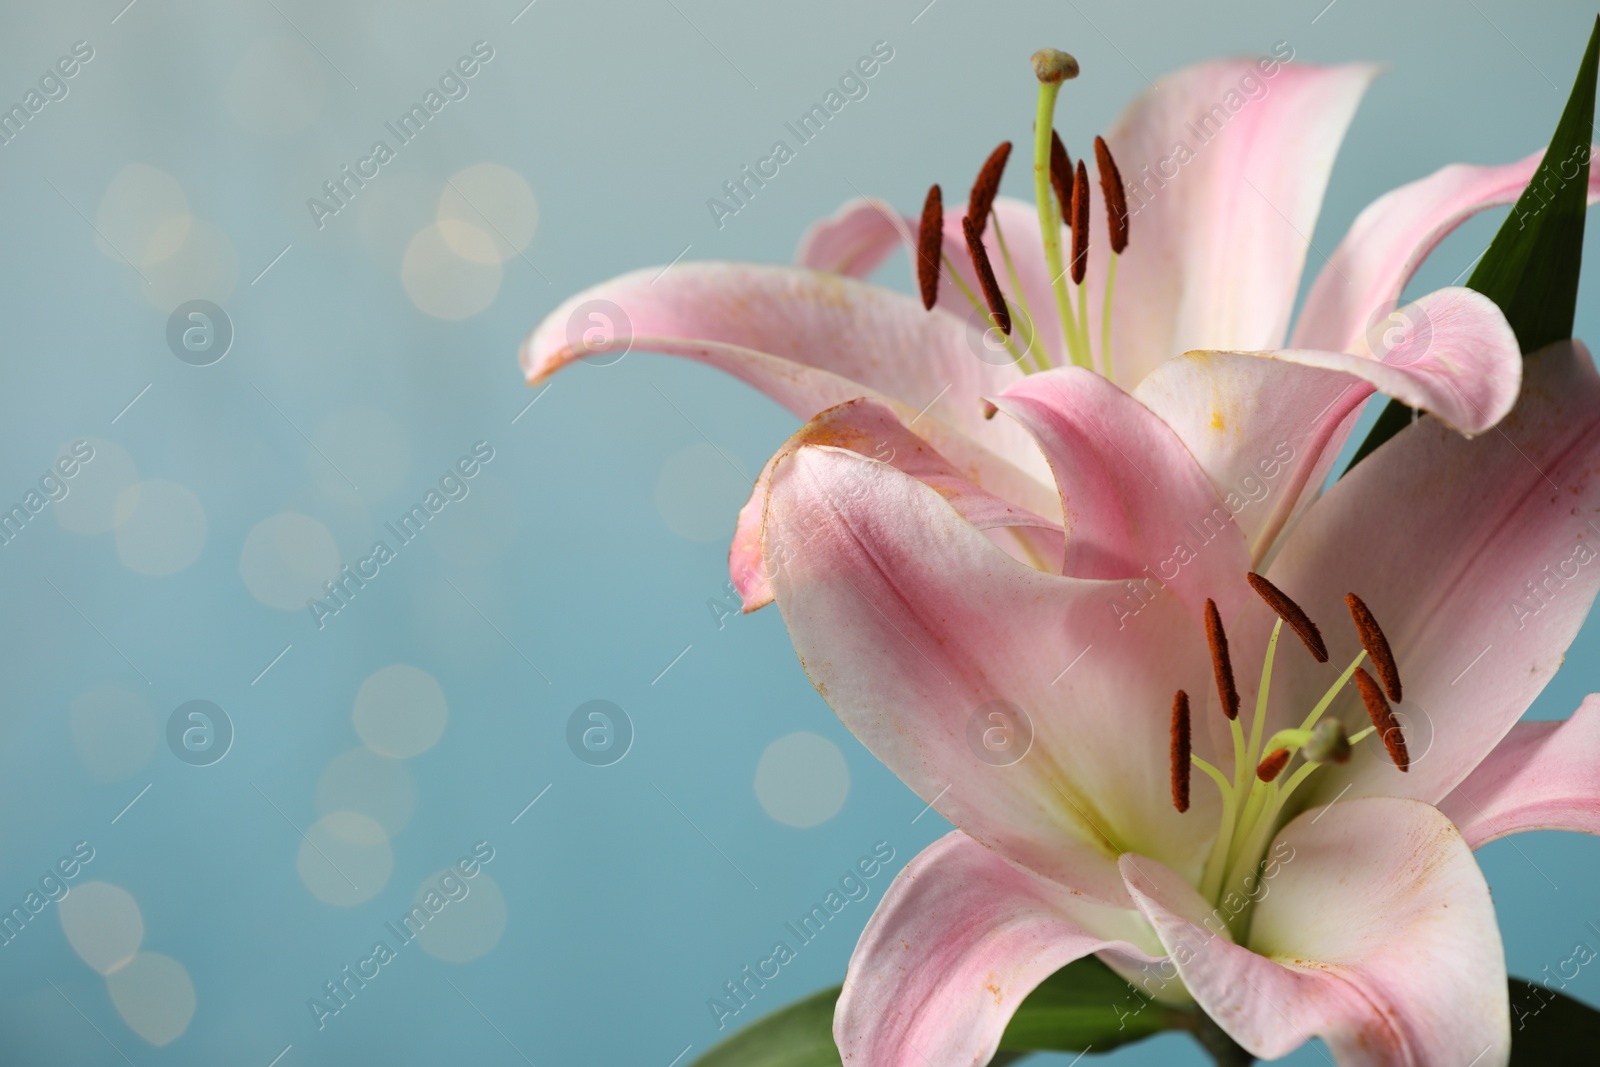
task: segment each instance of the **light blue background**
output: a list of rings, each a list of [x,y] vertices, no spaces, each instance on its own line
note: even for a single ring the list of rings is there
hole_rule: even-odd
[[[1561,106],[1594,12],[1582,3],[1324,1],[1228,4],[959,1],[758,5],[700,0],[570,1],[507,0],[417,4],[105,0],[0,9],[0,101],[12,102],[80,38],[96,56],[0,155],[1,498],[19,500],[67,441],[93,436],[124,448],[143,477],[185,485],[204,507],[207,540],[196,562],[168,578],[136,574],[120,561],[114,535],[81,536],[42,513],[0,556],[0,899],[9,908],[74,841],[89,839],[97,854],[80,879],[113,882],[138,900],[146,948],[181,961],[199,1004],[183,1037],[158,1050],[129,1030],[96,974],[68,946],[54,905],[0,951],[0,1057],[15,1064],[258,1064],[377,1063],[643,1064],[692,1061],[719,1037],[705,1003],[880,839],[904,861],[946,828],[839,726],[800,672],[774,610],[718,623],[706,601],[725,595],[725,543],[682,538],[655,503],[664,460],[707,437],[751,473],[795,425],[788,413],[713,372],[645,354],[564,374],[532,410],[514,358],[521,337],[569,293],[624,270],[684,258],[787,261],[804,227],[861,189],[913,211],[931,180],[961,190],[994,142],[1026,135],[1034,93],[1025,57],[1042,44],[1073,50],[1085,70],[1059,123],[1071,146],[1084,146],[1150,78],[1192,61],[1291,42],[1299,61],[1381,60],[1390,67],[1357,114],[1313,242],[1328,253],[1364,203],[1449,161],[1507,162],[1543,145]],[[316,784],[331,759],[359,745],[351,710],[362,679],[394,662],[431,672],[449,698],[449,727],[436,747],[410,761],[417,813],[393,838],[394,872],[378,896],[350,908],[319,903],[296,874],[300,832],[318,819]],[[135,161],[176,178],[192,213],[225,233],[238,267],[225,306],[237,333],[227,358],[205,369],[178,362],[138,272],[97,248],[92,224],[111,179]],[[252,598],[239,571],[250,528],[283,510],[310,514],[333,530],[346,563],[480,438],[497,450],[482,480],[325,628]],[[406,295],[392,248],[429,220],[445,178],[482,161],[515,169],[538,196],[539,228],[484,312],[457,322],[429,317]],[[460,966],[408,949],[319,1033],[306,1001],[409,906],[414,887],[480,840],[490,841],[509,920],[490,954]],[[1556,965],[1600,918],[1600,842],[1538,834],[1484,850],[1514,974]],[[359,218],[313,228],[304,202],[480,38],[496,57],[361,196],[392,186],[404,211],[367,246]],[[845,754],[853,784],[840,814],[799,830],[767,817],[751,784],[765,746],[800,729],[830,738]],[[721,231],[704,203],[880,39],[896,51],[870,88]],[[150,757],[112,781],[96,781],[76,753],[68,709],[85,691],[120,686],[148,704]],[[304,438],[354,405],[386,414],[405,442],[392,493],[339,502],[326,463],[365,463],[360,440],[325,460]],[[268,137],[238,122],[228,85],[248,49],[270,36],[311,57],[320,94],[292,64],[281,74],[285,101],[314,98],[314,113],[298,131]],[[853,904],[760,994],[763,1011],[837,981],[870,904]],[[230,754],[212,767],[185,766],[155,736],[174,707],[197,697],[221,704],[238,731]],[[564,742],[568,714],[595,697],[620,703],[638,732],[627,758],[608,768],[579,763]],[[1592,625],[1533,714],[1564,717],[1597,681]],[[1419,293],[1456,279],[1494,231],[1484,220],[1447,242],[1421,274]],[[1167,1036],[1118,1054],[1120,1064],[1202,1062],[1186,1038]],[[707,476],[696,504],[730,529],[739,485]],[[1592,269],[1579,308],[1579,335],[1597,336]],[[1568,990],[1600,1003],[1600,973],[1589,967]],[[1326,1062],[1310,1047],[1290,1062]]]

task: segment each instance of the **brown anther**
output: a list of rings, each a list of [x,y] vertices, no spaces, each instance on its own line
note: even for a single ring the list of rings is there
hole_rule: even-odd
[[[1208,598],[1205,603],[1205,623],[1208,642],[1212,656],[1216,683],[1223,710],[1229,720],[1238,719],[1240,700],[1232,670],[1227,639],[1215,602]]]
[[[1358,668],[1354,677],[1371,720],[1396,767],[1403,772],[1409,771],[1409,756],[1402,729],[1394,715],[1377,681],[1364,669]]]
[[[1254,572],[1248,572],[1247,580],[1257,594],[1286,622],[1291,626],[1316,660],[1323,663],[1328,661],[1328,651],[1319,630],[1306,613],[1290,598],[1264,577]]]
[[[1396,662],[1386,638],[1373,615],[1362,600],[1355,593],[1349,593],[1345,599],[1357,629],[1362,646],[1366,650],[1391,702],[1400,703],[1403,699],[1402,685]]]
[[[1073,202],[1074,212],[1071,274],[1074,284],[1082,284],[1086,272],[1089,234],[1089,200],[1087,171],[1081,159],[1077,162],[1073,190]]]
[[[1129,218],[1124,187],[1118,168],[1103,138],[1097,136],[1094,141],[1099,178],[1106,207],[1111,248],[1113,253],[1120,254],[1128,246]]]
[[[1052,130],[1052,141],[1050,155],[1050,181],[1059,205],[1061,219],[1068,226],[1074,225],[1075,219],[1072,190],[1074,179],[1070,158],[1058,133]]]
[[[977,273],[981,288],[995,325],[1006,335],[1010,336],[1012,324],[1009,311],[997,281],[985,247],[974,223],[970,217],[963,217],[962,222],[963,230],[972,262]]]
[[[1291,754],[1287,748],[1278,748],[1267,754],[1261,761],[1256,769],[1256,777],[1263,782],[1272,782],[1280,775],[1289,761]]]
[[[1179,690],[1175,695],[1172,712],[1171,727],[1171,783],[1173,804],[1179,813],[1187,812],[1190,804],[1191,752],[1190,717],[1189,699],[1185,691]]]
[[[929,189],[923,208],[918,239],[917,274],[924,308],[931,311],[937,301],[943,236],[943,211],[941,187],[935,183]]]
[[[967,216],[973,220],[980,236],[984,235],[992,206],[997,196],[1003,173],[1013,145],[1010,141],[1004,141],[987,157],[974,182],[969,195]]]
[[[1037,78],[1040,82],[1048,84],[1058,83],[1076,78],[1081,70],[1077,61],[1071,54],[1052,48],[1045,48],[1037,51],[1031,56],[1030,60]]]

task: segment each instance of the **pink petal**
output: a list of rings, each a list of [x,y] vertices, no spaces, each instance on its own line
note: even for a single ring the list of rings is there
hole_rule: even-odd
[[[1060,967],[1104,947],[1115,947],[1124,958],[1155,962],[1131,942],[1141,924],[1134,912],[1088,905],[1065,888],[1014,867],[957,830],[930,845],[906,866],[885,893],[855,948],[834,1017],[834,1035],[844,1062],[855,1067],[911,1067],[988,1063],[1012,1015],[1029,992]]]
[[[1217,934],[1226,908],[1214,910],[1170,870],[1139,856],[1121,860],[1130,891],[1176,964],[1183,981],[1203,1009],[1239,1044],[1262,1059],[1279,1059],[1315,1035],[1325,1040],[1341,1067],[1455,1067],[1505,1063],[1511,1041],[1503,948],[1487,885],[1462,837],[1438,810],[1414,801],[1377,798],[1345,801],[1301,816],[1284,829],[1268,854],[1245,948]]]
[[[1131,387],[1166,359],[1196,348],[1256,350],[1282,348],[1305,257],[1337,147],[1374,73],[1373,66],[1277,65],[1266,78],[1255,60],[1229,60],[1197,66],[1169,76],[1135,102],[1106,136],[1128,189],[1131,240],[1119,266],[1115,292],[1113,351],[1116,380]],[[1091,183],[1090,333],[1098,351],[1100,300],[1109,255],[1098,183]],[[1253,100],[1241,89],[1256,86]]]
[[[1343,598],[1354,591],[1370,606],[1396,655],[1407,701],[1399,709],[1412,759],[1409,773],[1399,774],[1378,744],[1362,744],[1349,764],[1320,772],[1317,787],[1325,797],[1353,784],[1353,794],[1407,795],[1436,804],[1486,758],[1554,674],[1600,587],[1600,480],[1600,381],[1587,349],[1574,341],[1551,346],[1527,358],[1523,393],[1516,408],[1495,430],[1469,441],[1430,417],[1407,427],[1334,485],[1299,521],[1267,574],[1322,624],[1333,662],[1274,679],[1273,698],[1281,713],[1297,719],[1360,649]],[[1367,724],[1358,699],[1349,691],[1333,709],[1351,727]]]
[[[1531,830],[1567,830],[1600,835],[1600,706],[1600,695],[1589,695],[1569,720],[1518,722],[1494,750],[1439,806],[1452,818],[1474,850],[1500,837]]]
[[[1388,193],[1368,206],[1360,215],[1312,287],[1295,329],[1294,346],[1348,351],[1366,331],[1392,309],[1422,261],[1461,223],[1486,208],[1514,202],[1520,195],[1543,156],[1542,150],[1516,163],[1497,166],[1452,165]],[[1600,169],[1590,170],[1589,203],[1600,199]]]
[[[1022,375],[1014,365],[984,362],[981,331],[945,314],[927,312],[912,298],[851,279],[802,269],[711,263],[681,263],[664,270],[645,270],[622,276],[573,296],[544,320],[523,345],[520,356],[529,383],[537,383],[568,364],[587,357],[638,349],[682,356],[712,365],[754,386],[803,419],[860,395],[901,404],[908,419],[925,409],[923,419],[942,422],[968,436],[994,455],[984,473],[984,487],[1030,507],[1029,471],[1048,484],[1042,462],[1027,435],[1003,420],[984,420],[979,396],[999,391]],[[584,347],[584,329],[591,322],[597,330],[592,347]]]
[[[1135,389],[1135,396],[1170,426],[1206,472],[1246,536],[1253,560],[1262,561],[1295,512],[1317,496],[1362,404],[1376,389],[1426,411],[1465,434],[1486,431],[1510,411],[1522,378],[1522,358],[1514,335],[1498,307],[1480,294],[1456,287],[1429,294],[1406,309],[1414,329],[1392,336],[1382,352],[1350,354],[1299,350],[1271,352],[1192,352],[1161,365]]]
[[[846,203],[832,216],[815,224],[805,232],[794,260],[798,266],[859,278],[868,277],[903,242],[915,248],[917,223],[901,218],[891,205],[876,199],[856,199]]]
[[[1133,579],[1156,588],[1168,584],[1198,619],[1204,600],[1212,595],[1228,610],[1250,565],[1240,532],[1212,485],[1174,432],[1137,400],[1095,373],[1073,367],[1026,377],[995,400],[997,407],[1023,424],[1035,437],[1057,477],[1068,536],[1064,573],[1083,578]]]
[[[1153,589],[1137,600],[1122,583],[1065,578],[1024,566],[1005,555],[931,487],[889,466],[844,450],[806,446],[781,461],[773,475],[763,539],[777,601],[804,669],[838,716],[897,776],[960,828],[1014,861],[1114,905],[1127,901],[1114,857],[1136,846],[1197,875],[1208,841],[1194,828],[1215,826],[1216,791],[1196,788],[1192,813],[1180,817],[1169,800],[1169,714],[1175,689],[1210,677],[1201,626],[1171,596]],[[1032,725],[1032,747],[1023,743],[1022,716]]]
[[[761,528],[772,471],[784,458],[806,444],[838,447],[887,463],[923,481],[945,497],[963,518],[980,530],[1009,531],[1013,536],[997,542],[1008,549],[1015,545],[1017,557],[1058,572],[1064,543],[1061,526],[983,491],[924,440],[906,428],[887,405],[861,398],[823,412],[790,438],[766,464],[747,503],[741,510],[730,554],[730,571],[747,613],[772,602],[770,578],[761,553]]]

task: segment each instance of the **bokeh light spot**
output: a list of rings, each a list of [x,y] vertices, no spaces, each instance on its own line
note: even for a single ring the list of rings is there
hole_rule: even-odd
[[[115,540],[118,557],[126,567],[138,573],[156,577],[170,576],[186,568],[200,556],[206,542],[208,527],[204,509],[195,494],[184,486],[166,480],[148,480],[135,483],[118,495],[115,514]]]
[[[498,295],[504,270],[492,255],[493,238],[477,227],[465,222],[452,220],[448,225],[450,236],[446,241],[445,225],[437,223],[426,227],[415,234],[406,250],[401,267],[402,283],[409,298],[418,309],[433,317],[453,321],[469,318],[486,309]],[[463,245],[477,248],[490,262],[465,258],[453,249]]]
[[[144,930],[141,912],[133,896],[121,887],[102,881],[90,881],[71,887],[57,905],[63,930],[70,945],[83,961],[102,975],[110,974],[133,959],[141,944]]]
[[[816,826],[835,816],[842,808],[850,790],[850,776],[847,763],[838,747],[829,739],[807,732],[795,732],[776,739],[763,752],[756,769],[754,787],[758,801],[769,816],[784,825],[800,828]]]
[[[240,572],[246,586],[256,599],[266,605],[284,610],[305,609],[308,599],[325,596],[324,583],[337,577],[340,567],[340,554],[333,535],[320,521],[300,513],[282,512],[257,523],[247,534],[241,551]]]
[[[315,898],[326,904],[347,907],[369,900],[385,887],[392,873],[394,858],[388,837],[379,823],[365,814],[351,811],[337,811],[324,816],[308,828],[301,842],[296,867],[302,882]]]
[[[440,909],[419,932],[417,941],[427,954],[450,963],[467,963],[488,953],[499,941],[506,927],[507,909],[503,894],[493,879],[481,869],[473,878],[462,878],[459,873],[449,869],[440,871],[426,879],[418,889],[413,903],[422,904],[433,893],[432,903]]]
[[[449,718],[448,705],[442,689],[432,675],[413,666],[398,664],[382,668],[365,679],[356,695],[353,716],[355,730],[365,745],[377,754],[396,759],[410,759],[432,748],[444,733]]]
[[[697,442],[667,456],[658,475],[654,495],[657,510],[670,530],[688,540],[704,543],[725,541],[733,531],[739,509],[750,495],[751,483],[740,474],[725,451],[704,442]]]
[[[196,1010],[195,988],[186,968],[177,960],[155,952],[140,952],[126,965],[107,977],[108,993],[119,1015],[136,1034],[151,1045],[162,1047],[177,1039],[187,1030]]]
[[[377,821],[391,838],[408,824],[415,810],[416,788],[413,776],[404,762],[376,754],[366,747],[357,747],[339,755],[329,762],[319,780],[316,793],[317,808],[323,813],[344,810],[358,812]]]

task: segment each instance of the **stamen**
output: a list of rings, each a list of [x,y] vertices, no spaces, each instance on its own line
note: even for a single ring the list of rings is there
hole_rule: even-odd
[[[1103,374],[1109,379],[1111,375],[1111,361],[1110,342],[1112,318],[1112,295],[1116,268],[1120,255],[1127,248],[1129,233],[1129,216],[1124,185],[1118,168],[1104,138],[1096,136],[1095,141],[1097,168],[1108,220],[1108,231],[1111,253],[1109,259],[1102,317],[1101,355]]]
[[[1248,572],[1247,580],[1257,594],[1285,621],[1292,627],[1315,659],[1323,663],[1328,661],[1328,651],[1319,630],[1306,613],[1291,599],[1268,580],[1255,572]]]
[[[1402,730],[1377,681],[1363,669],[1358,669],[1355,678],[1363,700],[1374,727],[1382,739],[1395,766],[1403,773],[1409,770],[1409,757]]]
[[[1070,227],[1075,219],[1072,189],[1074,180],[1071,162],[1063,143],[1056,131],[1052,130],[1050,156],[1050,180],[1059,205],[1061,217]]]
[[[1227,639],[1215,601],[1208,598],[1205,605],[1205,620],[1207,636],[1213,661],[1216,684],[1224,713],[1229,720],[1236,720],[1239,714],[1240,700],[1232,670]]]
[[[992,213],[996,241],[1004,261],[1013,294],[1027,324],[1035,321],[1026,297],[1026,292],[1020,281],[1008,248],[999,216]],[[1025,337],[1026,351],[1021,355],[1029,357],[1034,365],[1032,370],[1041,370],[1051,369],[1052,364],[1042,345],[1033,345],[1033,336]],[[1019,365],[1025,374],[1031,369],[1022,365],[1023,361],[1019,356]]]
[[[1011,141],[1004,141],[988,157],[979,172],[970,191],[967,216],[973,220],[980,238],[985,232],[989,215],[998,192],[1002,176],[1012,148]]]
[[[1076,167],[1073,194],[1074,220],[1072,231],[1073,237],[1071,275],[1073,283],[1081,285],[1086,274],[1089,230],[1089,204],[1087,170],[1080,158]]]
[[[1269,783],[1275,780],[1281,773],[1289,761],[1291,754],[1288,748],[1278,748],[1268,753],[1259,764],[1256,769],[1256,776],[1262,783]]]
[[[1129,220],[1125,192],[1119,170],[1103,138],[1096,136],[1095,147],[1098,173],[1106,207],[1111,248],[1114,254],[1120,254],[1128,246]]]
[[[1302,754],[1307,763],[1346,763],[1350,757],[1350,741],[1340,720],[1330,718],[1318,722],[1311,732],[1311,736],[1302,749]]]
[[[922,212],[918,243],[917,271],[922,300],[925,308],[931,311],[937,302],[940,270],[940,259],[943,237],[943,218],[942,195],[939,184],[934,184],[929,189]]]
[[[1178,812],[1185,813],[1190,807],[1191,752],[1190,713],[1188,697],[1185,691],[1178,690],[1174,699],[1171,724],[1171,782],[1173,803]]]
[[[1397,703],[1403,700],[1400,676],[1389,644],[1375,618],[1362,600],[1355,593],[1349,593],[1345,599],[1357,629],[1363,647],[1369,655],[1390,701]]]
[[[1012,325],[1009,310],[1000,289],[986,250],[974,221],[969,217],[963,217],[962,222],[963,230],[971,259],[978,276],[982,291],[995,325],[1006,335],[1010,335]]]

